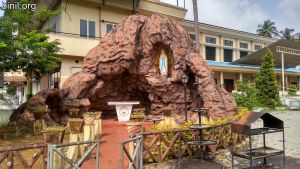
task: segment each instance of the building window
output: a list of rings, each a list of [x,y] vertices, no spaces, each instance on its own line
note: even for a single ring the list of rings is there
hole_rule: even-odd
[[[80,36],[87,37],[87,20],[84,20],[80,19]]]
[[[244,51],[240,51],[240,58],[244,57],[248,55],[248,52]]]
[[[256,51],[262,49],[262,45],[254,45],[254,48]]]
[[[224,49],[224,62],[232,62],[233,60],[233,50],[229,49]]]
[[[88,29],[89,31],[88,30],[89,37],[95,37],[95,22],[93,21],[88,21],[89,25],[88,23]]]
[[[107,33],[116,27],[116,24],[108,23],[106,25],[106,33]]]
[[[217,48],[213,47],[206,46],[206,60],[208,60],[215,61],[216,57],[216,49]]]
[[[196,40],[196,38],[195,34],[189,34],[190,37],[193,42],[197,41]]]
[[[212,37],[210,37],[206,36],[205,42],[211,44],[216,44],[216,38]]]
[[[247,49],[248,49],[248,43],[240,42],[240,48]]]
[[[224,42],[223,42],[225,46],[231,46],[232,48],[233,45],[233,41],[229,40],[224,40]]]
[[[95,37],[95,21],[89,21],[81,19],[80,20],[80,36],[85,37]]]

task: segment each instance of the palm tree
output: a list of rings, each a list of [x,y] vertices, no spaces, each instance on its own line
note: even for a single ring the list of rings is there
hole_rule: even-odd
[[[293,39],[293,35],[292,35],[294,31],[294,29],[288,28],[283,29],[285,30],[280,31],[281,36],[280,34],[281,38],[282,39],[288,40]]]
[[[199,33],[200,35],[199,27],[198,12],[197,0],[192,0],[193,4],[193,8],[194,20],[195,38],[196,36],[196,47],[199,52],[200,45],[199,44]]]
[[[262,36],[271,37],[277,36],[278,35],[278,31],[275,25],[275,22],[273,22],[270,20],[265,20],[263,24],[259,24],[258,26],[257,33]]]

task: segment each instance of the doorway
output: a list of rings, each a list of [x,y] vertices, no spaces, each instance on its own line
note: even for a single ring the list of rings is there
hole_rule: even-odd
[[[233,89],[234,91],[234,80],[232,79],[224,79],[224,87],[228,92],[232,92]]]

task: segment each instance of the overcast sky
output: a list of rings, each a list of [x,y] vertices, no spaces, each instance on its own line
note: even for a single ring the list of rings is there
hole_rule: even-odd
[[[1,8],[3,3],[4,1],[5,0],[0,0],[0,4]],[[3,10],[0,9],[0,16],[4,15],[3,14]]]
[[[281,30],[285,28],[285,27],[294,28],[296,32],[300,32],[300,0],[198,0],[199,21],[202,22],[215,25],[249,32],[256,33],[257,25],[261,23],[266,19],[270,19],[275,22],[278,29]],[[189,20],[193,20],[193,11],[192,0],[185,0],[186,6],[188,10],[186,17]],[[162,0],[160,1],[175,4],[177,3],[177,0]],[[179,0],[179,6],[183,5],[184,0]]]
[[[249,32],[256,33],[257,25],[261,23],[266,19],[270,19],[275,22],[278,29],[281,30],[285,28],[285,27],[294,28],[296,32],[300,32],[300,0],[198,0],[199,21],[202,22],[215,25]],[[186,8],[188,9],[186,19],[193,20],[193,13],[192,0],[185,0]],[[176,4],[177,0],[160,0],[160,1],[172,4]],[[178,0],[179,4],[179,6],[183,6],[184,0]],[[4,0],[0,0],[0,5],[1,5]],[[4,12],[0,10],[0,16]]]

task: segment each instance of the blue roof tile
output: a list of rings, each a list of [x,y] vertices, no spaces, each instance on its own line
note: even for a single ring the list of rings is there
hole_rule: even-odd
[[[211,61],[207,61],[208,65],[211,66],[216,66],[232,68],[241,68],[254,69],[258,69],[261,68],[257,65],[243,65],[235,63],[229,62],[219,62]],[[300,73],[300,70],[298,69],[292,68],[289,68],[285,69],[285,72],[298,73]],[[281,71],[281,68],[279,67],[274,68],[275,71]]]

